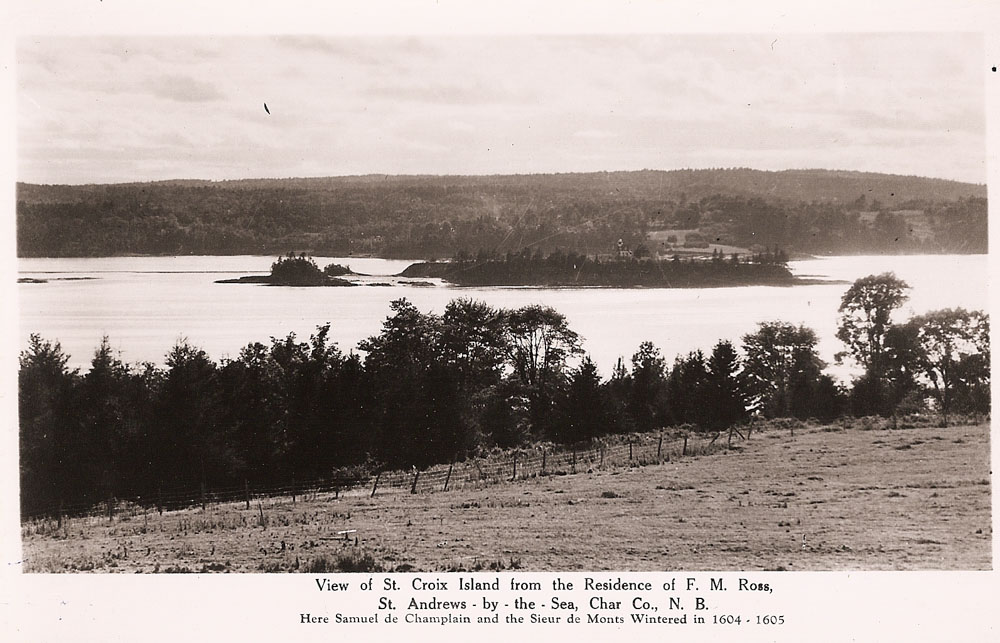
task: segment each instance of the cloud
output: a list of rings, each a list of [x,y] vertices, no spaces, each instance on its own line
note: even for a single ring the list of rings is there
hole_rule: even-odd
[[[858,167],[982,181],[984,122],[981,45],[946,35],[780,36],[767,35],[609,36],[262,37],[43,38],[18,41],[18,141],[21,178],[30,182],[107,181],[169,175],[223,177],[351,173],[480,173],[717,166]],[[109,164],[117,156],[134,163]]]
[[[183,75],[166,75],[151,79],[146,83],[145,88],[148,92],[157,97],[180,102],[207,102],[221,99],[225,97],[216,86],[208,82],[199,80]]]
[[[371,54],[360,47],[342,39],[338,40],[316,36],[280,36],[272,38],[273,42],[281,48],[300,52],[315,53],[338,57],[350,62],[366,65],[377,65],[381,62],[379,57]]]
[[[302,35],[275,36],[271,39],[279,48],[300,53],[312,53],[335,57],[345,62],[371,66],[381,66],[395,63],[402,59],[432,56],[436,50],[423,39],[415,38],[383,37],[373,38],[345,37],[336,38]]]
[[[475,86],[469,86],[454,84],[429,84],[421,85],[412,84],[408,85],[377,85],[368,88],[365,92],[370,97],[395,101],[405,101],[462,105],[497,101],[503,98],[501,94]]]

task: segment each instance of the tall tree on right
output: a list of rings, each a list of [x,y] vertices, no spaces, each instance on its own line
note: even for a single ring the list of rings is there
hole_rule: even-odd
[[[841,301],[837,337],[846,345],[847,350],[837,355],[837,360],[842,361],[844,357],[850,357],[865,369],[865,374],[855,385],[856,390],[860,386],[870,389],[864,397],[869,400],[872,408],[863,410],[884,413],[891,411],[886,406],[885,383],[887,367],[886,338],[892,326],[892,313],[907,301],[909,285],[891,272],[878,275],[871,275],[857,280],[844,294]]]
[[[961,410],[988,411],[990,378],[989,316],[981,311],[969,311],[959,308],[933,311],[913,318],[906,324],[912,328],[919,345],[917,364],[922,374],[931,384],[931,391],[941,410],[943,423],[947,425],[949,412],[955,408],[958,400]]]

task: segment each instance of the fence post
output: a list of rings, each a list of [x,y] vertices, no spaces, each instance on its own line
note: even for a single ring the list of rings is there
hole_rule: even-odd
[[[370,497],[374,497],[381,475],[381,470],[377,475],[373,485],[373,488]]]
[[[633,460],[633,443],[630,437],[629,444],[629,461]]]
[[[605,453],[605,447],[603,443],[603,441],[600,446],[600,466],[602,469],[604,465]]]
[[[574,475],[576,472],[576,448],[574,445],[572,453],[572,468]]]
[[[657,451],[657,458],[658,462],[661,459],[662,447],[663,436],[661,431],[659,435]]]
[[[417,481],[418,481],[420,473],[421,473],[419,469],[415,473],[413,481],[411,488],[411,494],[415,494],[416,492]]]
[[[685,456],[687,452],[688,437],[686,434],[684,437],[682,452],[682,456]]]
[[[448,490],[450,479],[454,465],[455,460],[453,459],[449,467],[444,487],[444,491]]]
[[[250,501],[249,484],[247,479],[245,479],[245,507],[248,511],[250,508]]]
[[[513,469],[511,481],[516,480],[517,470],[517,450],[515,450],[513,454]]]
[[[543,446],[542,461],[541,470],[544,472],[546,469],[546,461],[547,451]]]

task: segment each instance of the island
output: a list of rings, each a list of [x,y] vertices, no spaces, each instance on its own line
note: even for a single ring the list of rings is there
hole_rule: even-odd
[[[786,266],[787,257],[780,249],[741,257],[737,256],[725,257],[719,252],[705,257],[682,258],[678,256],[663,260],[614,255],[603,257],[558,252],[545,255],[526,252],[487,257],[459,258],[446,262],[419,262],[411,265],[397,276],[409,278],[438,278],[455,285],[466,286],[606,287],[613,288],[647,287],[652,288],[693,288],[768,285],[790,286],[821,283],[815,280],[796,278]]]
[[[335,286],[355,286],[356,284],[338,277],[354,274],[349,267],[336,264],[330,264],[321,271],[314,260],[303,253],[297,256],[290,253],[284,257],[280,257],[271,265],[271,271],[269,275],[253,275],[230,279],[218,280],[214,283],[230,283],[259,284],[275,286],[312,287]]]

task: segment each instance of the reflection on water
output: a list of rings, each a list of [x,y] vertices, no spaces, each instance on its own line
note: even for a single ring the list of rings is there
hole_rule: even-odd
[[[832,257],[790,263],[794,273],[839,280],[829,285],[698,289],[572,289],[416,287],[286,288],[212,282],[238,274],[266,274],[274,257],[134,257],[19,260],[19,277],[49,279],[47,284],[19,284],[20,342],[23,347],[30,332],[61,342],[73,365],[86,368],[101,337],[106,334],[127,362],[150,361],[158,364],[176,340],[185,337],[217,359],[236,355],[243,345],[293,332],[305,338],[321,323],[331,322],[331,336],[344,351],[352,350],[361,339],[377,333],[393,299],[406,297],[424,311],[442,312],[448,300],[468,296],[503,308],[539,303],[553,306],[568,317],[572,328],[584,336],[586,348],[606,375],[620,355],[629,358],[641,341],[651,340],[670,361],[676,354],[698,349],[709,351],[719,338],[737,341],[760,321],[779,319],[812,327],[820,335],[820,352],[829,362],[842,347],[834,337],[838,304],[850,281],[869,274],[893,271],[914,287],[898,318],[942,307],[988,308],[987,256],[949,256]],[[410,262],[375,259],[317,257],[320,266],[333,262],[350,265],[354,271],[374,275],[393,275],[404,269]],[[67,277],[97,277],[90,280],[62,280]]]

